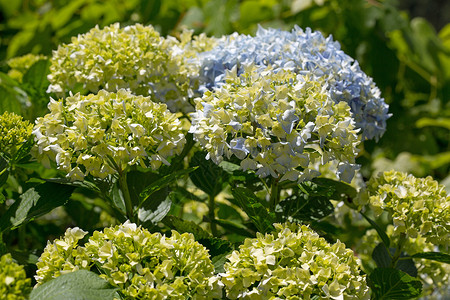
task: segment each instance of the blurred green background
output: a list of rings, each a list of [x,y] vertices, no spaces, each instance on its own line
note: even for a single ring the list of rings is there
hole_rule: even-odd
[[[20,81],[7,75],[10,68],[7,63],[9,59],[30,53],[48,55],[60,44],[70,42],[71,37],[87,31],[97,24],[101,27],[116,22],[127,24],[140,23],[153,25],[164,35],[177,35],[183,27],[194,29],[195,33],[205,32],[209,35],[219,36],[236,32],[254,35],[258,25],[289,30],[296,24],[303,28],[308,27],[318,30],[340,42],[343,50],[359,62],[363,70],[375,80],[393,115],[388,121],[387,132],[378,142],[366,140],[357,161],[363,166],[363,175],[368,178],[374,172],[392,169],[410,172],[417,176],[431,175],[450,188],[450,23],[450,4],[444,0],[429,1],[323,0],[229,0],[63,0],[0,0],[0,113],[6,110],[17,112],[31,120],[45,112],[45,106],[49,96],[44,93],[45,78],[39,82]],[[48,68],[43,64],[32,71],[45,73]]]

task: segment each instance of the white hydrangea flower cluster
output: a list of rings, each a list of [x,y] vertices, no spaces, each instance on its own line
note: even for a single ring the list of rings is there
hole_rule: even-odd
[[[340,178],[345,181],[350,182],[357,167],[354,163],[357,147],[360,141],[351,116],[350,109],[346,102],[335,103],[326,91],[326,82],[311,81],[308,75],[299,75],[289,71],[281,70],[275,73],[270,67],[263,71],[255,65],[248,65],[242,75],[236,75],[236,68],[227,73],[225,84],[213,91],[206,91],[203,97],[196,99],[196,112],[192,114],[192,125],[190,130],[195,138],[208,152],[207,158],[218,164],[222,161],[224,156],[230,158],[233,154],[241,160],[240,166],[244,170],[255,170],[257,175],[264,177],[270,176],[281,179],[301,182],[321,175],[314,166],[318,162],[323,165],[332,160],[339,160],[337,171]]]
[[[171,112],[186,111],[192,111],[192,106],[188,101],[188,95],[192,94],[189,80],[197,71],[196,64],[190,64],[184,55],[178,41],[173,38],[164,38],[151,26],[145,26],[138,24],[121,28],[117,23],[99,30],[98,26],[86,33],[72,38],[71,43],[61,45],[52,54],[50,72],[48,78],[51,84],[47,92],[53,92],[61,96],[72,90],[78,85],[94,93],[102,88],[113,93],[123,88],[128,89],[135,94],[146,96],[152,95],[153,99],[167,104]]]
[[[444,296],[448,293],[450,285],[450,265],[448,264],[426,259],[414,259],[415,264],[423,284],[421,299],[444,299],[440,296]],[[375,229],[369,229],[355,247],[355,251],[362,262],[372,268],[376,267],[371,257],[373,250],[377,244],[381,243],[381,239]],[[409,255],[413,255],[417,253],[436,251],[436,246],[431,243],[426,242],[425,238],[419,236],[416,238],[407,238],[401,250]],[[392,238],[395,230],[393,225],[388,225],[386,229],[387,235]],[[398,243],[398,239],[393,239],[394,245]]]
[[[442,246],[448,249],[450,242],[450,195],[446,192],[445,187],[441,185],[431,177],[421,178],[417,178],[412,175],[406,173],[395,171],[389,171],[381,173],[377,176],[372,178],[368,183],[369,203],[375,214],[380,215],[383,211],[387,211],[392,217],[395,228],[394,233],[394,237],[404,232],[408,237],[415,238],[420,236],[425,238],[427,242]]]
[[[99,269],[101,276],[114,286],[119,288],[122,295],[127,299],[206,299],[221,298],[222,288],[219,277],[214,275],[214,267],[211,262],[208,251],[202,245],[195,241],[194,236],[188,233],[180,234],[173,230],[170,238],[158,233],[152,233],[128,221],[121,225],[104,229],[103,232],[95,231],[84,246],[79,246],[75,249],[76,243],[70,243],[66,238],[55,241],[47,246],[38,263],[38,269],[36,279],[40,284],[61,274],[53,260],[59,261],[64,254],[68,260],[77,264],[72,270],[77,267],[86,269],[95,268]],[[62,245],[70,245],[72,252],[60,252],[55,255],[51,247],[58,248]],[[69,254],[76,254],[76,258],[72,259]],[[66,232],[66,237],[72,234]]]
[[[225,265],[225,273],[221,275],[229,299],[310,299],[316,297],[320,299],[369,299],[369,290],[366,284],[365,275],[361,275],[358,261],[352,250],[345,248],[344,244],[339,241],[334,244],[330,244],[307,226],[285,223],[287,224],[274,224],[276,229],[274,233],[263,235],[258,233],[256,239],[246,239],[239,249],[228,256],[228,261]]]
[[[164,104],[152,102],[150,97],[136,96],[125,90],[120,90],[116,93],[110,93],[102,89],[97,95],[92,94],[85,96],[79,94],[56,101],[52,99],[48,105],[50,113],[43,117],[37,119],[33,132],[36,142],[34,153],[38,160],[46,166],[50,167],[50,161],[56,161],[57,168],[67,173],[67,177],[73,180],[81,180],[89,174],[95,177],[104,178],[109,175],[124,170],[130,165],[139,164],[144,167],[148,165],[155,169],[159,168],[162,163],[169,165],[167,158],[181,152],[185,143],[185,139],[180,121],[175,114],[171,113]]]
[[[358,129],[360,127],[363,139],[377,139],[382,136],[386,128],[386,121],[390,116],[388,112],[388,106],[380,95],[380,91],[371,78],[364,73],[357,62],[341,50],[338,42],[333,40],[332,36],[325,37],[318,31],[313,31],[308,27],[305,31],[296,25],[291,32],[271,28],[267,29],[259,27],[255,36],[233,34],[225,37],[219,41],[216,47],[209,51],[199,54],[201,62],[200,74],[203,84],[203,89],[211,89],[223,84],[226,71],[238,67],[238,74],[244,71],[242,66],[251,63],[261,66],[272,66],[274,70],[285,69],[301,74],[310,74],[313,78],[325,80],[332,99],[336,102],[344,101],[349,104]]]

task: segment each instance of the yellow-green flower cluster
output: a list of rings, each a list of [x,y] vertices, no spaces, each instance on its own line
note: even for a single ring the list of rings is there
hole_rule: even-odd
[[[421,235],[428,242],[448,248],[450,241],[450,197],[447,193],[444,186],[440,185],[430,177],[422,178],[417,178],[406,173],[394,171],[389,171],[380,174],[370,180],[368,184],[369,202],[371,207],[376,215],[380,215],[383,211],[387,211],[392,217],[395,228],[394,233],[394,237],[402,233],[410,237],[415,238]]]
[[[90,265],[88,261],[85,258],[84,253],[81,248],[78,248],[78,244],[79,240],[83,239],[87,232],[76,227],[67,229],[64,235],[61,239],[55,239],[52,243],[48,242],[36,265],[38,269],[35,276],[37,283],[40,284],[64,274],[72,272],[81,269],[89,269]]]
[[[8,76],[20,82],[22,81],[23,76],[33,64],[40,60],[43,60],[47,58],[47,57],[43,55],[27,54],[26,55],[9,59],[7,62],[8,66],[11,68],[8,72]]]
[[[206,91],[203,97],[196,99],[196,112],[192,114],[192,125],[190,131],[194,134],[194,138],[209,152],[207,158],[219,164],[224,157],[230,158],[233,154],[241,160],[240,166],[244,170],[255,170],[260,177],[272,176],[281,180],[302,181],[309,180],[321,174],[314,167],[317,162],[322,165],[335,159],[339,162],[337,172],[341,179],[348,182],[352,179],[354,172],[357,167],[354,163],[359,140],[348,104],[344,102],[334,103],[326,89],[326,81],[310,80],[309,75],[299,75],[290,71],[280,70],[276,73],[269,67],[263,70],[259,67],[252,65],[247,65],[244,72],[238,76],[235,68],[226,74],[226,83],[213,91]]]
[[[14,113],[4,112],[0,117],[0,154],[8,158],[13,158],[20,146],[30,138],[32,134],[33,125],[29,121],[25,121],[22,117]]]
[[[285,224],[274,224],[276,229],[274,233],[262,235],[258,233],[256,239],[246,239],[239,249],[227,257],[229,261],[224,266],[225,272],[222,276],[222,281],[225,286],[228,299],[310,299],[314,297],[321,299],[368,299],[369,295],[365,275],[361,275],[358,261],[355,257],[352,250],[345,248],[344,244],[339,241],[334,244],[330,244],[305,225]]]
[[[67,177],[73,180],[81,180],[88,174],[101,178],[124,170],[130,165],[140,164],[145,168],[148,164],[154,169],[159,168],[162,163],[169,165],[167,158],[181,152],[185,142],[180,120],[168,110],[165,104],[156,103],[151,101],[150,97],[136,96],[125,90],[120,90],[116,93],[110,93],[101,89],[97,95],[92,94],[85,96],[79,94],[56,101],[52,99],[48,105],[50,113],[43,117],[37,119],[33,132],[36,141],[35,154],[44,165],[50,166],[50,161],[55,161],[58,169],[67,173]]]
[[[425,299],[439,299],[439,295],[446,295],[448,287],[450,287],[450,265],[448,264],[426,259],[414,259],[415,264],[423,284],[421,297]],[[373,250],[381,241],[379,236],[375,229],[369,229],[366,233],[359,241],[356,246],[355,251],[364,264],[371,268],[375,268],[375,264],[371,258]],[[403,245],[402,251],[408,255],[413,255],[417,253],[425,252],[436,251],[436,246],[431,243],[426,242],[425,238],[419,236],[416,238],[407,238]],[[398,242],[398,238],[392,238],[395,229],[393,225],[388,225],[386,232],[391,239],[395,246]]]
[[[84,246],[79,246],[71,251],[67,252],[60,251],[56,256],[50,253],[48,245],[38,263],[38,268],[36,279],[40,284],[50,278],[60,276],[60,271],[54,268],[55,263],[51,259],[60,260],[60,253],[64,253],[70,262],[74,262],[78,267],[88,269],[92,266],[93,270],[98,269],[103,277],[114,286],[119,288],[122,295],[127,299],[206,299],[221,298],[222,288],[218,277],[214,275],[214,268],[209,257],[208,251],[194,239],[193,235],[188,233],[180,234],[173,230],[171,237],[151,232],[128,221],[121,225],[104,229],[102,233],[97,230]],[[57,248],[59,243],[71,245],[68,248],[76,244],[66,239],[56,240],[52,245]],[[75,260],[69,255],[76,255]],[[52,270],[51,275],[48,269]]]
[[[153,99],[167,104],[171,111],[187,111],[192,110],[192,106],[187,101],[190,90],[189,78],[196,69],[190,65],[177,46],[178,42],[173,38],[164,39],[152,26],[145,26],[138,24],[121,28],[117,23],[102,29],[95,27],[85,34],[73,37],[71,43],[62,45],[54,52],[51,61],[50,74],[48,78],[51,84],[48,91],[62,95],[80,86],[94,93],[101,89],[115,92],[123,88],[128,89],[136,94],[146,96],[153,95]]]
[[[23,267],[12,260],[11,254],[8,253],[0,257],[0,295],[1,299],[10,300],[25,300],[31,291],[31,279],[26,277],[26,273]]]

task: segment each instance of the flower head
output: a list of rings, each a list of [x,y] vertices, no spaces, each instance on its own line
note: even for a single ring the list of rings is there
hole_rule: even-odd
[[[171,111],[188,111],[193,108],[187,101],[190,88],[189,81],[190,74],[196,71],[180,50],[179,43],[175,38],[164,39],[152,26],[145,26],[138,24],[121,28],[117,23],[102,29],[95,27],[85,34],[72,38],[72,43],[62,45],[54,52],[51,61],[50,74],[48,78],[51,84],[48,91],[63,95],[80,85],[89,91],[96,93],[100,88],[114,93],[123,88],[128,89],[135,94],[146,96],[153,95],[153,100],[166,103]]]
[[[2,299],[15,300],[23,300],[27,299],[27,295],[31,292],[31,279],[26,277],[26,273],[23,266],[17,264],[12,258],[11,254],[8,253],[0,257],[0,294],[2,297]]]
[[[8,158],[13,158],[16,152],[22,144],[28,140],[31,136],[33,125],[29,121],[25,121],[22,117],[14,113],[4,112],[0,117],[0,154]]]
[[[440,185],[430,177],[424,178],[417,178],[410,174],[394,171],[389,171],[380,174],[369,181],[368,185],[369,201],[370,205],[376,214],[380,214],[385,210],[391,215],[395,229],[393,235],[397,236],[402,233],[412,238],[423,237],[430,243],[443,246],[448,248],[450,241],[450,197],[447,193],[444,186]]]
[[[321,78],[328,82],[327,88],[334,102],[344,101],[349,104],[357,128],[361,128],[363,137],[368,139],[379,138],[385,131],[387,117],[389,119],[388,106],[380,96],[380,91],[375,85],[372,79],[363,72],[356,61],[342,51],[338,42],[334,41],[330,35],[327,39],[319,32],[313,32],[308,27],[305,31],[297,26],[290,32],[272,29],[259,28],[255,36],[233,34],[220,40],[217,46],[210,51],[200,54],[201,66],[200,75],[204,84],[203,89],[210,89],[223,84],[226,71],[237,67],[238,74],[244,72],[243,66],[250,63],[265,66],[272,66],[275,71],[282,69],[291,70],[299,74],[309,74],[315,78]]]
[[[301,181],[308,180],[319,175],[314,166],[318,162],[324,164],[332,160],[339,160],[339,175],[343,175],[342,179],[351,180],[354,169],[354,161],[359,141],[349,107],[346,102],[334,103],[325,89],[326,82],[313,80],[307,75],[300,75],[282,69],[276,72],[269,68],[263,71],[255,65],[248,65],[245,72],[237,76],[235,68],[225,76],[226,83],[213,91],[207,91],[202,98],[196,99],[196,112],[192,114],[192,125],[190,131],[194,134],[194,138],[208,151],[208,157],[218,164],[224,156],[229,158],[234,155],[241,160],[241,169],[255,170],[257,175],[262,177],[271,176],[282,180]]]
[[[125,169],[130,165],[138,164],[156,169],[163,163],[168,164],[168,157],[177,154],[182,150],[185,140],[179,119],[173,114],[168,111],[166,105],[152,102],[149,97],[135,96],[124,90],[120,90],[116,93],[112,93],[102,90],[96,95],[92,94],[85,96],[79,94],[57,101],[51,100],[49,104],[50,113],[43,117],[37,119],[33,132],[36,141],[35,154],[42,163],[47,164],[51,161],[55,161],[58,169],[67,172],[67,177],[73,180],[81,180],[88,174],[102,178]]]
[[[339,241],[334,244],[330,244],[307,226],[291,224],[274,224],[276,230],[272,233],[263,235],[258,233],[256,239],[246,239],[239,249],[228,256],[228,261],[225,265],[225,273],[221,275],[229,299],[308,299],[315,295],[322,299],[368,299],[368,289],[365,279],[365,275],[360,275],[358,261],[355,257],[352,250],[345,248],[344,244]]]
[[[121,293],[128,299],[184,299],[188,298],[197,299],[210,299],[221,296],[221,286],[217,276],[214,276],[214,268],[209,257],[208,251],[202,245],[195,241],[193,235],[188,233],[180,234],[173,230],[171,237],[155,233],[151,233],[147,230],[127,221],[122,225],[106,228],[101,232],[96,230],[84,246],[79,246],[72,252],[78,255],[72,260],[81,268],[83,263],[89,268],[94,265],[100,270],[101,276],[114,286],[119,288]],[[47,247],[38,264],[38,274],[50,267],[52,276],[59,276],[60,271],[54,268],[54,261],[42,257],[48,257]],[[44,277],[37,277],[38,282],[41,283],[51,276]],[[67,252],[63,252],[69,257]]]

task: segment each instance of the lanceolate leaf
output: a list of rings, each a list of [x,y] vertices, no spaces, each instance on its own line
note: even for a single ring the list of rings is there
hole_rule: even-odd
[[[6,160],[2,157],[0,155],[0,187],[6,182],[9,174],[8,168],[8,164]]]
[[[379,244],[373,249],[372,257],[376,264],[378,268],[389,268],[393,267],[392,262],[392,257],[397,249],[391,248],[389,249],[389,253],[383,242]],[[417,277],[418,271],[412,259],[405,258],[406,255],[403,254],[399,257],[403,259],[397,261],[395,265],[395,269],[400,270],[404,272],[413,277]]]
[[[450,264],[450,255],[448,254],[443,253],[439,252],[424,252],[420,253],[417,253],[413,255],[412,254],[412,258],[421,258],[426,259],[433,260],[445,263]]]
[[[176,216],[170,215],[171,216],[166,216],[163,221],[164,224],[171,228],[176,230],[181,233],[187,232],[193,234],[196,240],[205,239],[210,237],[210,234],[204,230],[198,225],[192,221],[187,220],[183,220],[183,219]]]
[[[374,298],[378,300],[411,299],[417,297],[421,294],[422,284],[420,280],[409,275],[399,270],[391,268],[376,268],[368,277],[368,284],[372,290]]]
[[[235,199],[239,202],[240,206],[246,213],[255,225],[259,232],[264,233],[268,232],[273,231],[273,224],[275,221],[275,216],[267,210],[266,206],[262,202],[252,191],[246,188],[238,187],[232,189],[232,193]]]
[[[72,193],[75,188],[73,186],[63,185],[50,182],[46,182],[35,187],[29,189],[18,198],[0,219],[0,232],[13,227],[17,227],[26,222],[49,212],[53,209],[66,203],[69,199]]]
[[[117,292],[117,288],[111,287],[107,281],[101,278],[95,273],[85,270],[79,270],[74,272],[68,273],[60,276],[43,284],[32,290],[30,296],[30,300],[58,300],[62,299],[67,300],[77,300],[81,299],[98,300],[106,300],[121,299]]]

